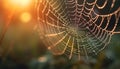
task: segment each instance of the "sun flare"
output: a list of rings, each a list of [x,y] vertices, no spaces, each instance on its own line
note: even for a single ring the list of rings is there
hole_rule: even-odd
[[[29,5],[31,0],[8,0],[12,3],[11,4],[22,6],[26,6]]]
[[[4,0],[4,3],[6,7],[15,8],[25,8],[30,6],[32,2],[32,0]]]

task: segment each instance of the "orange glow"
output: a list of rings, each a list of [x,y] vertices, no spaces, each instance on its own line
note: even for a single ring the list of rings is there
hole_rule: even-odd
[[[11,4],[17,5],[20,6],[24,6],[24,7],[28,5],[29,5],[31,0],[9,0]]]
[[[20,20],[24,23],[28,23],[31,19],[31,14],[27,12],[25,12],[20,15]]]
[[[32,0],[4,0],[4,6],[8,8],[16,8],[17,9],[22,8],[26,8],[30,6],[32,2]]]

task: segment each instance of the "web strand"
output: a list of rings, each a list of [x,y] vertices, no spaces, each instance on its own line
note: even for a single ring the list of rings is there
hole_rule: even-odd
[[[120,32],[118,28],[120,24],[120,6],[116,6],[117,0],[111,0],[113,1],[107,0],[103,0],[105,1],[100,0],[100,1],[98,0],[37,0],[36,2],[38,19],[39,23],[39,27],[40,37],[41,35],[44,39],[44,42],[50,51],[51,50],[54,54],[59,55],[64,54],[68,56],[70,60],[73,56],[73,55],[77,55],[80,60],[81,58],[81,56],[86,56],[87,60],[89,55],[90,57],[91,55],[92,54],[96,54],[103,50],[108,45],[111,40],[112,36],[115,34],[120,34]],[[102,1],[102,4],[99,2]]]

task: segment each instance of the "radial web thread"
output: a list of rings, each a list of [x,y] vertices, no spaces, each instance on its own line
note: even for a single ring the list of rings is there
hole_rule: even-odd
[[[98,53],[106,47],[109,43],[111,39],[112,35],[119,33],[120,33],[120,8],[119,4],[116,3],[120,3],[119,0],[38,0],[36,1],[37,7],[37,12],[39,24],[39,29],[40,37],[42,37],[45,44],[48,48],[50,50],[55,54],[57,55],[66,54],[69,58],[70,59],[74,56],[72,55],[77,55],[80,60],[81,55],[82,56],[88,56],[92,54],[96,54]]]

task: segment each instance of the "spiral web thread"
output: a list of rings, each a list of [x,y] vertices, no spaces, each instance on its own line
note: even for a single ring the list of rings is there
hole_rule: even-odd
[[[119,29],[120,25],[120,5],[116,6],[117,2],[118,3],[120,2],[117,0],[38,0],[36,1],[37,5],[37,12],[39,23],[39,27],[40,37],[41,37],[48,48],[50,50],[55,54],[57,55],[66,54],[69,58],[70,59],[74,56],[72,55],[77,55],[80,60],[81,55],[82,56],[84,56],[88,57],[89,55],[96,54],[105,48],[109,43],[113,34],[120,33]]]

